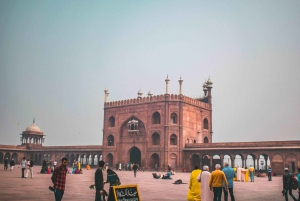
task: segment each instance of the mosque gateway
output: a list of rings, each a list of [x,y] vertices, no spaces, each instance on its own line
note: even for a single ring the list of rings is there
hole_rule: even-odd
[[[24,156],[27,158],[32,157],[35,163],[41,165],[43,160],[59,160],[63,157],[67,157],[71,166],[74,160],[79,160],[84,165],[96,166],[97,162],[102,159],[112,167],[119,163],[136,163],[148,170],[153,170],[156,164],[160,170],[166,170],[169,163],[174,171],[191,171],[194,164],[207,165],[214,170],[214,164],[228,162],[232,166],[241,166],[248,167],[252,165],[258,170],[266,170],[267,166],[271,165],[274,173],[282,174],[285,166],[295,173],[300,166],[300,141],[274,141],[252,142],[234,142],[212,143],[212,94],[213,82],[209,79],[203,83],[203,95],[198,98],[192,98],[182,95],[182,88],[183,80],[179,78],[179,94],[168,94],[168,87],[170,80],[166,77],[165,95],[153,95],[151,91],[144,97],[142,90],[138,90],[137,97],[133,99],[108,102],[109,91],[105,88],[103,138],[103,145],[77,146],[43,146],[46,136],[36,124],[35,121],[22,132],[20,139],[21,145],[0,145],[0,163],[3,163],[5,158],[12,159],[19,163]]]

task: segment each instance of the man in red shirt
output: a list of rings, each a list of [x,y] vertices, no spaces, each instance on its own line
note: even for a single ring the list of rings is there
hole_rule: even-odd
[[[66,175],[68,171],[67,167],[68,161],[68,159],[66,158],[62,158],[62,163],[60,166],[56,167],[51,178],[52,182],[54,185],[54,190],[55,200],[57,201],[61,201],[64,193],[66,180]]]

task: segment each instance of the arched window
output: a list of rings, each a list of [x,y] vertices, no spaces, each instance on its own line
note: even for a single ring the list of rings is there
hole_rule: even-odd
[[[208,120],[205,118],[203,122],[204,126],[204,129],[208,129]]]
[[[152,145],[160,145],[160,137],[158,133],[154,133],[152,136]]]
[[[194,145],[196,142],[196,140],[194,140]]]
[[[152,116],[152,124],[160,124],[160,114],[157,112],[155,112]]]
[[[171,124],[177,124],[177,114],[176,113],[172,113],[171,116]]]
[[[108,141],[108,145],[106,146],[114,146],[114,139],[113,135],[109,135],[107,139]]]
[[[206,136],[204,139],[204,143],[208,143],[208,138]]]
[[[115,118],[112,116],[111,116],[108,121],[109,121],[109,125],[107,126],[111,127],[115,127]]]
[[[177,145],[177,136],[174,134],[173,133],[170,137],[170,145]]]

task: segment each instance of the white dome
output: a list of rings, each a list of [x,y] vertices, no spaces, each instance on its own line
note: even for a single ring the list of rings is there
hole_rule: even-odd
[[[27,131],[40,132],[41,132],[40,128],[34,123],[33,124],[27,127],[26,130]]]

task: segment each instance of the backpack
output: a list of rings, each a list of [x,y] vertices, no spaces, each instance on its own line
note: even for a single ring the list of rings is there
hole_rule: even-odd
[[[293,190],[299,189],[298,188],[298,182],[297,178],[293,175],[291,179],[292,179],[291,183],[292,185],[291,186]]]

